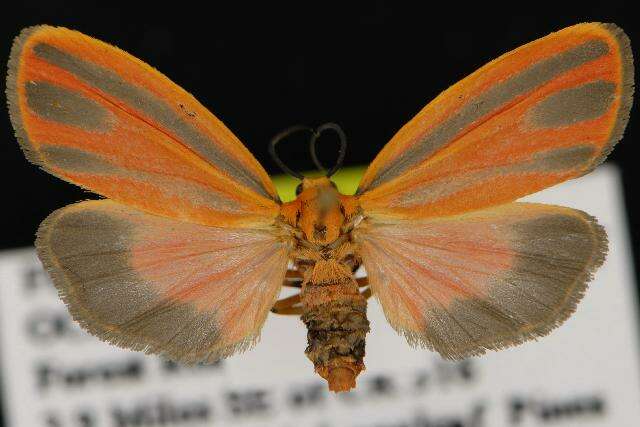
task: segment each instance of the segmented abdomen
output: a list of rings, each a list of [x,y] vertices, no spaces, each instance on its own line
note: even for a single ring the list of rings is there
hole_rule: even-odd
[[[317,283],[312,280],[303,284],[301,299],[304,307],[303,321],[308,329],[308,345],[305,353],[314,364],[316,372],[328,381],[329,389],[333,391],[347,391],[355,386],[355,379],[364,368],[365,337],[369,329],[369,322],[366,315],[367,301],[359,292],[358,285],[352,277],[338,276],[329,281]]]

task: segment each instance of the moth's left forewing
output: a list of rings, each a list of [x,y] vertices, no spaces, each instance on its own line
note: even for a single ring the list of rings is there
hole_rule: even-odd
[[[417,221],[368,219],[354,232],[374,295],[378,297],[389,323],[412,343],[438,351],[444,358],[457,359],[484,353],[488,349],[500,349],[545,335],[565,321],[574,311],[595,271],[603,262],[607,248],[606,234],[594,218],[583,212],[568,208],[537,204],[515,203],[452,217]]]
[[[150,213],[213,226],[249,227],[273,223],[279,208],[278,197],[272,182],[258,162],[224,124],[187,92],[155,69],[120,49],[78,32],[58,27],[38,26],[23,30],[14,42],[8,66],[7,97],[12,123],[21,147],[29,160],[53,175],[108,198]]]

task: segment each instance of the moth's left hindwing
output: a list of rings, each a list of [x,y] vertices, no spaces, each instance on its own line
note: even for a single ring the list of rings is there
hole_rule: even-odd
[[[289,240],[273,226],[280,209],[275,188],[264,170],[237,138],[193,97],[150,66],[115,47],[69,29],[40,26],[24,30],[16,40],[12,50],[7,81],[7,93],[13,126],[26,157],[53,175],[112,199],[71,205],[55,212],[41,224],[36,244],[39,255],[74,318],[89,331],[106,341],[128,348],[163,354],[175,360],[190,362],[210,362],[245,348],[255,341],[282,284],[288,260]]]
[[[214,361],[247,348],[258,338],[260,330],[280,290],[287,267],[289,246],[286,238],[277,236],[271,230],[210,227],[147,214],[108,200],[77,203],[55,211],[41,225],[36,243],[39,256],[52,277],[62,299],[67,303],[70,313],[86,330],[106,341],[122,347],[165,355],[170,359],[189,363]]]

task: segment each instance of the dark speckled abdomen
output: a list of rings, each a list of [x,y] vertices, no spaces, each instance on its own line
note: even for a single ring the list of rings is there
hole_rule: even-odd
[[[329,283],[320,283],[308,282],[303,286],[302,301],[305,308],[302,319],[308,329],[308,345],[305,353],[314,364],[316,372],[328,381],[329,389],[333,391],[346,391],[355,387],[355,379],[364,368],[365,338],[369,330],[369,322],[366,315],[367,301],[360,293],[354,278],[342,276]]]

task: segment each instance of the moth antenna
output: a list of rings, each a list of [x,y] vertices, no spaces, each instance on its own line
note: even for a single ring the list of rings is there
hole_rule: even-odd
[[[315,131],[311,128],[303,125],[295,125],[284,130],[279,133],[272,138],[269,145],[269,153],[274,161],[280,168],[284,172],[292,176],[301,180],[304,179],[304,175],[291,169],[281,160],[277,154],[276,150],[276,146],[280,141],[293,134],[302,131],[308,131],[315,135]]]
[[[316,142],[320,135],[326,130],[332,130],[338,134],[340,141],[340,147],[337,160],[333,167],[325,173],[327,177],[330,177],[336,173],[338,169],[342,166],[346,153],[347,144],[346,135],[339,125],[330,122],[322,125],[316,129],[311,138],[310,143],[310,150],[312,159],[316,167],[320,170],[326,170],[326,169],[319,160],[316,150]]]
[[[332,130],[338,134],[340,141],[340,147],[337,160],[333,167],[326,172],[326,177],[331,177],[342,166],[346,154],[347,142],[345,134],[339,125],[330,122],[322,125],[315,130],[307,126],[301,125],[296,125],[286,129],[279,133],[270,141],[269,150],[270,155],[283,172],[299,179],[303,179],[304,175],[289,168],[278,156],[276,150],[276,145],[285,138],[295,133],[302,131],[306,131],[311,133],[311,137],[309,143],[311,157],[314,164],[319,171],[323,171],[327,170],[322,164],[317,155],[316,144],[317,140],[325,130]]]

